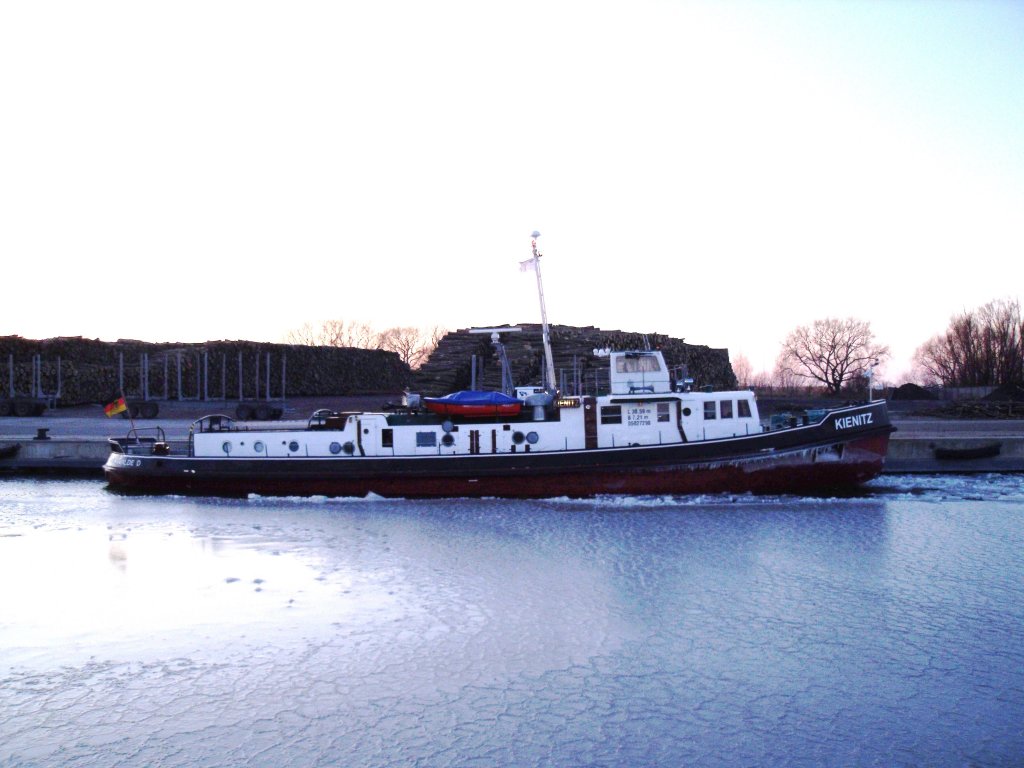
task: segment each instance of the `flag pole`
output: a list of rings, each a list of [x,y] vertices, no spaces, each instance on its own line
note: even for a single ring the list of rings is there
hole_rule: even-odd
[[[124,401],[126,409],[131,426],[131,431],[136,433],[136,439],[138,439],[138,433],[137,435],[134,419],[132,415],[130,406],[129,406],[127,397],[125,396],[123,388],[120,391],[121,397]]]

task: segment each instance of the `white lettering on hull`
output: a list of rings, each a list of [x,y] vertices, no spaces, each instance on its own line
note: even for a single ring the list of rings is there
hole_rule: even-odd
[[[841,430],[873,424],[873,413],[863,413],[834,419],[834,429]]]

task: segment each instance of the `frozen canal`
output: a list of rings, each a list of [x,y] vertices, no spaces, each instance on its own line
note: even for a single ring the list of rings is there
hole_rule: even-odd
[[[118,497],[98,481],[0,479],[0,766],[449,766],[1020,765],[1024,757],[1024,483],[1019,477],[897,478],[877,480],[866,497],[838,500],[732,497],[519,501],[237,500]]]

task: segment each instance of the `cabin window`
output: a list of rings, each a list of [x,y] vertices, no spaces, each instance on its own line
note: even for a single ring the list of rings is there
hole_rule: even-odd
[[[657,403],[657,422],[670,422],[670,403]]]
[[[733,402],[730,400],[720,401],[720,414],[722,419],[731,419],[733,416]]]
[[[437,437],[435,432],[416,432],[416,447],[435,447],[437,443],[436,440]]]
[[[653,355],[642,355],[638,356],[620,356],[616,358],[616,373],[642,373],[657,372],[661,370],[658,358]]]
[[[715,401],[704,401],[704,420],[713,420],[716,418],[717,408]]]
[[[385,448],[393,448],[393,429],[389,428],[385,428],[381,430],[381,446]]]
[[[751,411],[750,404],[748,400],[740,400],[737,402],[738,410],[738,417],[743,418],[751,417]]]
[[[621,424],[622,422],[621,406],[601,406],[601,424]]]

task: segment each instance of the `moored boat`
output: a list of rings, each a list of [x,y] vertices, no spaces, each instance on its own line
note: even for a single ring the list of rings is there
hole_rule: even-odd
[[[544,329],[545,369],[540,387],[521,389],[522,395],[464,392],[441,398],[425,398],[425,405],[386,412],[317,412],[304,424],[246,424],[218,414],[195,421],[185,446],[172,445],[161,437],[143,439],[136,433],[111,441],[111,454],[104,468],[110,488],[130,491],[238,495],[314,495],[414,497],[489,496],[527,497],[734,492],[797,493],[842,492],[865,482],[881,472],[892,430],[884,400],[809,413],[799,419],[762,423],[753,391],[694,391],[688,378],[674,378],[660,350],[607,350],[608,376],[606,391],[566,395],[553,390],[554,374],[535,240],[532,264],[537,273]]]
[[[226,495],[263,494],[267,495],[496,496],[526,497],[723,492],[811,493],[849,489],[876,476],[882,468],[891,428],[884,400],[815,413],[817,420],[794,420],[777,429],[761,423],[752,391],[687,392],[670,380],[661,352],[610,352],[611,391],[604,395],[560,397],[513,414],[486,418],[426,411],[336,413],[319,411],[303,426],[248,424],[213,415],[195,421],[187,444],[179,449],[160,439],[111,439],[112,452],[104,468],[111,488],[142,491]]]

